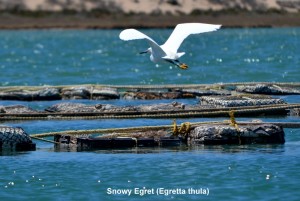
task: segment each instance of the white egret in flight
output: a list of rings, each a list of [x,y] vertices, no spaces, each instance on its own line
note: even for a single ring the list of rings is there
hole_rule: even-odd
[[[186,38],[191,34],[197,34],[207,32],[215,31],[221,27],[221,25],[217,25],[201,23],[184,23],[182,24],[178,24],[173,31],[166,42],[162,45],[158,45],[153,39],[139,31],[135,29],[126,29],[122,31],[119,35],[120,39],[127,41],[130,40],[143,39],[147,40],[150,46],[146,51],[140,52],[140,54],[145,53],[150,53],[150,60],[155,63],[166,61],[171,63],[183,69],[187,69],[188,65],[180,62],[178,59],[186,53],[184,52],[177,52],[182,42]]]

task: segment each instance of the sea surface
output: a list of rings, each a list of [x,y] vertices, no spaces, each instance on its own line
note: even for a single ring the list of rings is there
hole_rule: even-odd
[[[280,145],[203,146],[164,148],[142,148],[77,152],[76,151],[55,149],[53,145],[46,142],[35,141],[38,150],[29,152],[0,152],[0,200],[161,200],[299,200],[300,196],[300,129],[285,129],[286,144]],[[182,70],[168,64],[153,64],[149,59],[149,55],[140,55],[139,52],[148,48],[146,41],[121,41],[118,37],[121,30],[34,30],[0,31],[0,86],[29,85],[109,84],[186,84],[240,82],[300,82],[300,28],[275,28],[269,29],[258,28],[254,29],[222,29],[216,32],[190,36],[179,49],[186,52],[181,61],[189,65],[189,70]],[[100,120],[48,120],[0,122],[0,125],[19,126],[23,128],[30,134],[67,130],[158,125],[170,125],[174,119],[102,119]],[[90,104],[102,103],[120,105],[133,105],[171,102],[174,100],[142,101],[135,100],[131,101],[120,100],[106,101],[72,100],[76,102]],[[13,105],[20,104],[41,110],[62,101],[41,101],[33,102],[11,101],[0,101],[0,105]],[[166,40],[172,30],[168,29],[147,29],[142,31],[150,36],[160,44]],[[237,120],[247,120],[260,119],[264,121],[299,122],[300,118],[291,116],[285,117],[270,116],[266,117],[237,118]],[[177,119],[177,123],[222,120],[227,118],[194,118],[192,119]],[[290,103],[300,103],[300,96],[279,96]],[[176,100],[191,104],[198,104],[198,99]]]

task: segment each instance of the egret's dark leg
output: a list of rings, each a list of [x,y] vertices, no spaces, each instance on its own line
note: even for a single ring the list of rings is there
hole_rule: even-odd
[[[173,60],[170,59],[166,59],[164,60],[174,65],[178,66],[178,64]]]
[[[188,67],[188,65],[184,63],[182,63],[178,60],[174,60],[178,63],[178,66],[182,69],[186,70]]]
[[[186,70],[188,67],[188,65],[187,65],[183,63],[182,63],[178,60],[165,59],[166,61],[175,65],[182,69]]]
[[[139,54],[143,54],[148,53],[148,50],[143,51],[139,52]]]

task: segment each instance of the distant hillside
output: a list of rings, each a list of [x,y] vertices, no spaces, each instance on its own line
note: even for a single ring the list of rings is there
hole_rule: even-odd
[[[133,27],[138,28],[157,28],[174,27],[177,23],[192,22],[200,22],[217,24],[221,24],[225,27],[288,27],[286,26],[300,27],[300,0],[0,0],[0,29],[33,29],[64,28],[88,29],[119,28]]]
[[[141,14],[139,13],[152,14],[171,14],[175,15],[182,14],[189,14],[210,11],[235,10],[240,10],[264,12],[270,11],[299,12],[300,10],[300,0],[0,0],[0,10],[17,11],[71,11],[89,11],[96,10],[108,13]]]

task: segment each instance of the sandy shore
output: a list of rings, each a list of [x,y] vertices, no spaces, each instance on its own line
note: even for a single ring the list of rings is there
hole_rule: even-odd
[[[31,16],[7,14],[0,14],[0,29],[39,29],[58,28],[81,29],[100,29],[123,28],[133,27],[136,28],[157,28],[174,27],[177,23],[192,22],[201,22],[206,23],[221,24],[225,27],[295,27],[300,26],[300,14],[296,13],[289,13],[283,14],[277,13],[263,14],[253,13],[223,14],[213,13],[211,14],[189,15],[174,16],[172,15],[147,15],[143,14],[137,15],[110,15],[92,16],[77,14],[50,14],[42,16]]]

